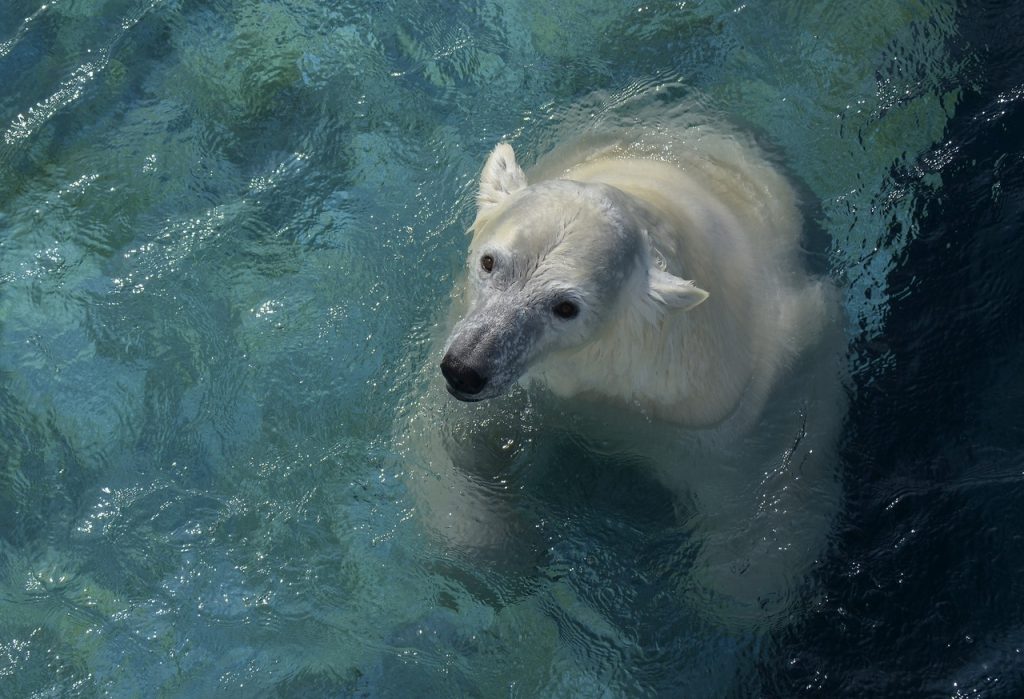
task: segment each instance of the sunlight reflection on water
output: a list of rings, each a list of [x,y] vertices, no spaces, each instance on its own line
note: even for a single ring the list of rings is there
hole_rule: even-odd
[[[967,145],[946,139],[948,126],[983,71],[953,3],[657,3],[471,3],[443,10],[425,2],[52,2],[16,1],[0,10],[0,435],[0,676],[14,694],[156,694],[647,696],[746,689],[787,694],[786,670],[756,668],[758,648],[677,612],[672,595],[690,560],[669,499],[659,487],[571,445],[523,444],[505,483],[526,493],[539,481],[529,454],[548,465],[580,460],[534,530],[542,560],[527,574],[512,574],[432,543],[419,526],[389,431],[429,357],[430,337],[462,263],[478,168],[494,142],[509,137],[530,164],[573,127],[593,119],[587,97],[597,90],[625,96],[673,80],[761,139],[820,207],[817,223],[830,237],[828,269],[843,285],[856,390],[866,392],[897,363],[887,331],[892,305],[913,297],[917,282],[900,283],[905,250],[921,238],[921,216]],[[806,614],[857,626],[831,606],[828,588],[808,598]],[[995,124],[1021,102],[1019,84],[1002,88],[987,118]],[[706,665],[680,669],[679,658],[697,655]],[[903,545],[913,548],[922,528],[914,525]],[[1016,170],[1001,160],[1008,190]]]

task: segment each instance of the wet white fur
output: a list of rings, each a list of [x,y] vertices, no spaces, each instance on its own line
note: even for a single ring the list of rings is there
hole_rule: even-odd
[[[587,396],[638,409],[648,415],[686,427],[706,427],[728,422],[743,431],[756,421],[780,373],[819,335],[826,315],[825,289],[801,270],[796,257],[801,221],[792,187],[754,149],[728,137],[711,134],[674,163],[623,156],[616,152],[580,155],[573,149],[547,157],[542,174],[528,182],[509,144],[495,147],[482,170],[469,264],[472,281],[480,251],[495,245],[514,248],[531,261],[520,269],[519,285],[579,285],[587,265],[613,268],[618,263],[626,280],[601,302],[612,307],[595,309],[602,317],[572,342],[556,342],[522,368],[522,380],[541,382],[561,397]],[[534,196],[532,184],[559,179],[577,183],[584,188],[607,184],[631,198],[644,215],[607,203],[568,226],[533,226],[524,232],[515,217],[501,216],[506,208]],[[622,260],[594,260],[595,252],[604,249],[597,237],[623,233],[639,236],[644,242],[638,255]],[[547,194],[530,205],[558,221],[571,209],[578,220],[578,202]],[[491,290],[470,284],[469,314]],[[588,279],[592,286],[617,284],[607,272],[604,279]],[[540,281],[525,278],[544,271]]]
[[[532,518],[545,489],[515,488],[508,479],[563,465],[551,462],[545,448],[570,439],[614,462],[641,464],[673,493],[678,516],[688,532],[679,545],[696,545],[697,555],[676,579],[680,604],[689,604],[700,615],[738,629],[763,629],[788,614],[811,566],[824,549],[840,496],[835,445],[845,408],[840,376],[843,343],[834,289],[809,278],[797,261],[801,221],[792,187],[753,145],[722,130],[687,125],[687,115],[665,114],[657,104],[650,121],[600,130],[557,148],[524,174],[508,144],[499,144],[483,168],[466,274],[453,299],[449,338],[438,337],[416,392],[403,404],[393,432],[420,524],[459,554],[532,570],[532,555],[549,545],[530,538],[543,531]],[[505,337],[492,358],[524,382],[542,383],[567,400],[548,400],[547,392],[511,391],[506,397],[470,404],[445,397],[437,362],[457,334],[490,327]],[[541,315],[559,286],[580,292],[582,324],[566,325],[536,314],[528,338],[507,331],[532,313]],[[510,276],[493,281],[480,272],[479,257],[485,249],[519,255]],[[594,245],[594,234],[623,236],[611,245]],[[659,131],[661,117],[672,126]]]

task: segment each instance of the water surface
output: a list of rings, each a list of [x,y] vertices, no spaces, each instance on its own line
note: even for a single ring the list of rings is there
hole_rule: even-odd
[[[13,0],[0,6],[0,694],[15,696],[1015,696],[1024,691],[1024,519],[1021,223],[1024,84],[1020,5],[1009,2],[607,2],[429,2]],[[594,93],[622,95],[672,82],[763,141],[812,200],[813,229],[828,237],[822,266],[841,285],[848,324],[851,407],[841,451],[844,501],[824,555],[791,619],[754,643],[686,616],[670,593],[685,571],[669,496],[637,474],[551,447],[545,465],[574,462],[556,502],[559,516],[543,523],[543,566],[536,575],[514,574],[449,552],[425,535],[404,480],[391,425],[430,353],[430,334],[462,265],[477,173],[493,143],[508,138],[531,164],[576,124],[588,124]]]

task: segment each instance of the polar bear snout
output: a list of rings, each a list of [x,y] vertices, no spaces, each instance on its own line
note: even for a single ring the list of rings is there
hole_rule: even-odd
[[[449,393],[462,401],[477,401],[496,397],[505,393],[537,356],[538,346],[543,344],[544,319],[549,313],[541,313],[519,292],[510,294],[498,294],[476,301],[466,317],[457,323],[449,338],[440,367]]]
[[[488,378],[472,367],[465,363],[459,358],[448,351],[442,359],[440,366],[443,375],[447,383],[447,388],[450,394],[460,400],[467,401],[480,400],[476,397],[487,384]]]

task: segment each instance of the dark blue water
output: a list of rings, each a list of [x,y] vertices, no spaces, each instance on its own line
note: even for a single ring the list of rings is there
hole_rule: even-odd
[[[890,296],[883,335],[853,343],[869,370],[858,371],[858,390],[846,438],[846,514],[836,537],[836,550],[823,575],[825,595],[813,619],[790,630],[777,644],[776,664],[763,667],[773,694],[1015,697],[1024,693],[1024,627],[1022,623],[1024,528],[1020,507],[1024,493],[1024,367],[1022,361],[1024,274],[1016,260],[1024,251],[1020,228],[1024,217],[1024,113],[1021,109],[1020,36],[1004,30],[1024,18],[1024,7],[1007,4],[964,9],[951,53],[967,59],[973,89],[966,90],[938,146],[916,162],[917,172],[894,166],[891,179],[904,185],[933,173],[941,176],[920,190],[912,214],[919,231],[901,251],[885,282]],[[903,234],[899,222],[889,224],[886,238]]]
[[[0,5],[0,696],[1024,696],[1024,337],[1024,71],[1024,10],[1014,3],[649,2],[470,3],[189,0],[14,0]],[[408,455],[394,426],[431,356],[430,336],[462,265],[477,173],[494,142],[508,137],[528,164],[622,97],[667,84],[757,136],[811,200],[811,255],[840,284],[847,315],[850,408],[840,441],[842,500],[823,553],[785,619],[756,634],[698,619],[681,599],[693,555],[669,494],[638,468],[549,436],[510,460],[507,503],[528,539],[526,561],[499,560],[445,546],[428,534],[405,477]]]

